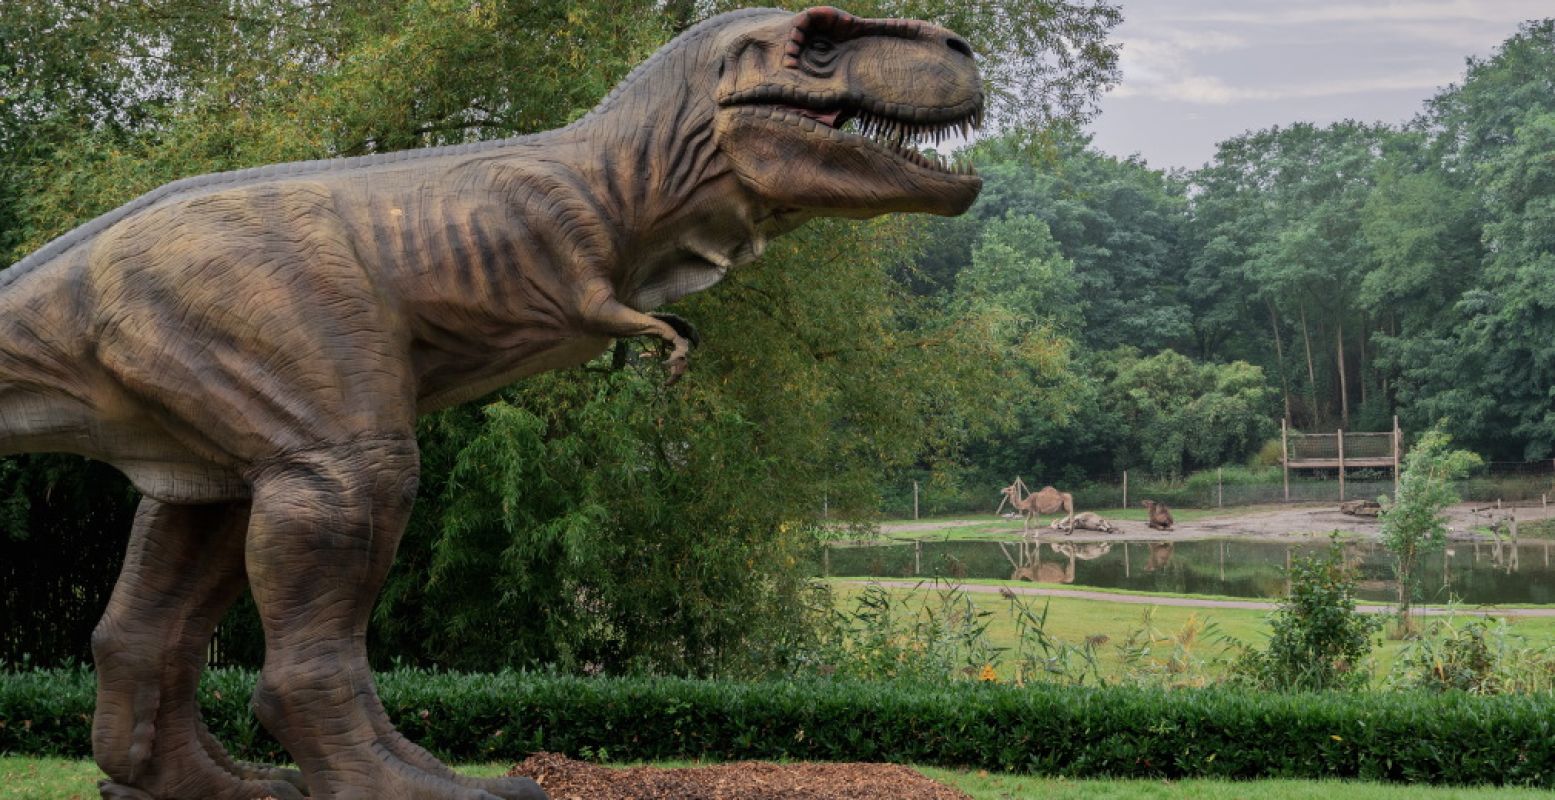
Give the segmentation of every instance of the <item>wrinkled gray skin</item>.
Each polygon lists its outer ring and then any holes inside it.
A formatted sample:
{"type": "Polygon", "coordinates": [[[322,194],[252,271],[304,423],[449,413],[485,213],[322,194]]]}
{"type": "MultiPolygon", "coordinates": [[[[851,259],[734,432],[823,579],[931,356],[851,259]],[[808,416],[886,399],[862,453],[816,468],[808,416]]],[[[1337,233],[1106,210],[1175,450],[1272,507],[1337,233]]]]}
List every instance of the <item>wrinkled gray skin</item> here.
{"type": "Polygon", "coordinates": [[[913,21],[860,20],[827,8],[797,14],[770,10],[724,14],[685,33],[640,67],[590,115],[563,129],[501,142],[268,167],[171,183],[66,235],[0,274],[0,454],[59,450],[104,460],[124,471],[144,494],[119,582],[92,642],[100,683],[93,739],[105,797],[144,800],[324,799],[543,798],[527,779],[475,780],[458,776],[395,731],[375,692],[364,645],[370,610],[394,556],[417,486],[416,414],[467,400],[524,376],[586,362],[619,337],[657,336],[669,343],[671,377],[685,371],[692,331],[685,321],[649,310],[711,285],[760,254],[767,241],[817,215],[864,217],[897,210],[958,214],[974,200],[981,182],[962,169],[947,169],[900,144],[979,122],[983,96],[969,47],[948,31],[913,21]],[[301,768],[301,774],[235,764],[201,724],[194,692],[212,630],[244,586],[251,588],[265,627],[266,654],[253,708],[301,768]]]}

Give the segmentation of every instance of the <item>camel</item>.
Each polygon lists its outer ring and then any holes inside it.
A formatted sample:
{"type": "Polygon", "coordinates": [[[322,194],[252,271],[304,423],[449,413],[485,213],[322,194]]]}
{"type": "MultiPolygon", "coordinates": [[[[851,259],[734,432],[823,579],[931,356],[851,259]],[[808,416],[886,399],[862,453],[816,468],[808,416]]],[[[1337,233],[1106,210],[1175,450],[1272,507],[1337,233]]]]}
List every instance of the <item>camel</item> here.
{"type": "MultiPolygon", "coordinates": [[[[1039,515],[1065,512],[1067,523],[1072,527],[1074,515],[1074,506],[1072,494],[1065,492],[1060,492],[1050,485],[1044,487],[1039,491],[1022,496],[1023,483],[1018,477],[1015,482],[1001,490],[1002,494],[1023,517],[1023,535],[1029,535],[1032,521],[1039,515]]],[[[1002,510],[1003,500],[999,506],[1002,510]]]]}
{"type": "Polygon", "coordinates": [[[1074,514],[1071,521],[1056,519],[1051,523],[1050,528],[1070,533],[1076,530],[1086,530],[1112,534],[1120,532],[1118,528],[1105,519],[1092,512],[1085,512],[1074,514]]]}
{"type": "Polygon", "coordinates": [[[1174,526],[1174,521],[1169,509],[1165,504],[1147,499],[1141,503],[1148,511],[1148,525],[1151,529],[1162,530],[1169,530],[1174,526]]]}

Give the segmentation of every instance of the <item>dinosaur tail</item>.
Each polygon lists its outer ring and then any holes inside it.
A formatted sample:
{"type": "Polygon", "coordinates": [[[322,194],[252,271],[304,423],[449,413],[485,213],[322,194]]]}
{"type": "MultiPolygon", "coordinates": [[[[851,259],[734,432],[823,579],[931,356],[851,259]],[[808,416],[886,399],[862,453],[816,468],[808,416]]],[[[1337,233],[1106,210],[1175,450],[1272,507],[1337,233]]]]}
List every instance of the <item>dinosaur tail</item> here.
{"type": "Polygon", "coordinates": [[[71,373],[81,361],[70,348],[82,339],[74,330],[74,303],[68,298],[38,297],[40,292],[54,294],[67,284],[55,276],[40,275],[0,282],[0,455],[60,450],[83,431],[79,424],[80,386],[74,383],[71,373]],[[55,310],[53,314],[41,317],[36,310],[39,306],[55,310]]]}

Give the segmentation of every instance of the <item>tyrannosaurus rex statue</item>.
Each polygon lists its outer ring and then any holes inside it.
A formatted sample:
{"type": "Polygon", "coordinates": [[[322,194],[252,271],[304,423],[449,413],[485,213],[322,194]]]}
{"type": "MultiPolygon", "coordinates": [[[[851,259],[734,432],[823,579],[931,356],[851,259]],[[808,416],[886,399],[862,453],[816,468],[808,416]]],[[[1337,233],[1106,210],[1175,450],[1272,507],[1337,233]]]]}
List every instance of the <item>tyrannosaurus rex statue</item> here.
{"type": "Polygon", "coordinates": [[[691,330],[682,320],[647,311],[708,286],[760,254],[767,240],[819,215],[866,217],[888,212],[962,213],[976,197],[980,178],[912,146],[980,122],[984,97],[970,47],[950,31],[920,21],[861,19],[827,7],[798,13],[756,9],[717,16],[683,34],[638,68],[591,113],[563,129],[497,142],[275,166],[192,178],[166,185],[63,236],[0,274],[0,454],[60,450],[103,460],[124,471],[143,494],[121,576],[92,642],[99,683],[93,742],[104,797],[149,800],[327,799],[392,800],[544,798],[529,780],[462,778],[395,732],[375,692],[364,645],[369,614],[407,520],[418,482],[417,414],[473,398],[523,376],[589,361],[617,337],[656,336],[671,344],[670,375],[685,371],[691,330]],[[250,586],[264,625],[267,651],[252,706],[300,767],[301,774],[235,764],[199,721],[195,690],[212,629],[245,586],[250,586]]]}

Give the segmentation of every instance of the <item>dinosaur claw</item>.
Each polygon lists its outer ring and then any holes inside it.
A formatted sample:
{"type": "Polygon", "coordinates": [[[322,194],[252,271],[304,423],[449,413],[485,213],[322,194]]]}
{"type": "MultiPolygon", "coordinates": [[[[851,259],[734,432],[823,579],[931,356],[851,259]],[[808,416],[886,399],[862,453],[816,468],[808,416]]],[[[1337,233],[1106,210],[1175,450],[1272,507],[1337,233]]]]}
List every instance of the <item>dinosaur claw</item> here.
{"type": "Polygon", "coordinates": [[[649,315],[670,326],[678,336],[688,342],[690,349],[695,349],[700,346],[702,340],[700,334],[692,324],[684,318],[674,314],[662,312],[655,312],[649,315]]]}
{"type": "MultiPolygon", "coordinates": [[[[689,366],[689,361],[685,354],[673,355],[666,360],[665,364],[669,373],[665,385],[670,386],[674,385],[688,370],[689,366]]],[[[677,352],[680,350],[677,346],[677,352]]]]}

